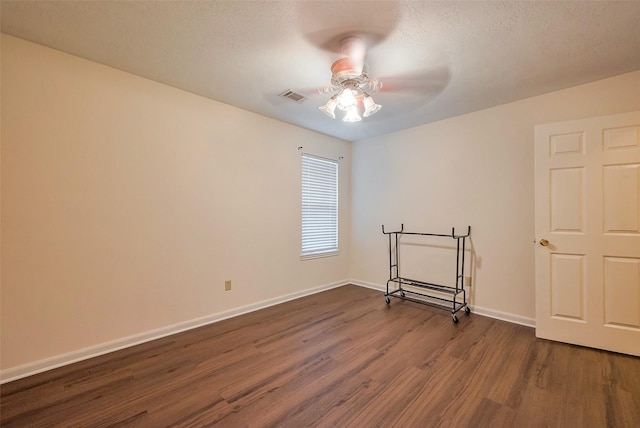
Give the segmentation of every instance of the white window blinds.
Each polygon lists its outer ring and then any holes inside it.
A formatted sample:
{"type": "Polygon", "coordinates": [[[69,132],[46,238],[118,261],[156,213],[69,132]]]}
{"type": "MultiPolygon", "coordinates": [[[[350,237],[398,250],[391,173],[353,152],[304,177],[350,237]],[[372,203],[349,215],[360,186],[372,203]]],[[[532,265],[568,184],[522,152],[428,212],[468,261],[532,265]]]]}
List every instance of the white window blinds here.
{"type": "Polygon", "coordinates": [[[330,255],[338,252],[338,165],[336,161],[309,155],[303,153],[302,158],[302,258],[330,255]]]}

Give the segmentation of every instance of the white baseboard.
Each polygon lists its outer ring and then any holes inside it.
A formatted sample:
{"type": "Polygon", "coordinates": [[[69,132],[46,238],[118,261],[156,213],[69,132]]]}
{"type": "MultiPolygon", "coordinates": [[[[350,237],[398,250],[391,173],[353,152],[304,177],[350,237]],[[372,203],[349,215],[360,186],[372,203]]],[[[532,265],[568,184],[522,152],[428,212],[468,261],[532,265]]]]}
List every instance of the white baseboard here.
{"type": "Polygon", "coordinates": [[[488,308],[470,305],[471,307],[472,313],[474,313],[492,318],[509,322],[529,327],[535,328],[535,319],[533,318],[525,317],[515,314],[500,311],[488,308]]]}
{"type": "Polygon", "coordinates": [[[354,279],[349,279],[348,283],[359,286],[376,290],[385,292],[386,291],[386,287],[384,285],[367,282],[354,279]]]}
{"type": "MultiPolygon", "coordinates": [[[[521,325],[529,327],[535,328],[535,319],[521,316],[519,315],[492,309],[469,304],[472,313],[521,325]]],[[[384,292],[386,291],[386,285],[378,284],[352,279],[348,283],[384,292]]]]}
{"type": "MultiPolygon", "coordinates": [[[[351,284],[384,292],[387,288],[383,285],[352,279],[332,283],[292,293],[263,301],[184,322],[103,343],[19,366],[0,371],[0,384],[16,380],[67,365],[154,340],[210,324],[282,303],[345,285],[351,284]]],[[[481,315],[530,327],[535,327],[535,319],[487,308],[470,305],[472,312],[481,315]]]]}
{"type": "Polygon", "coordinates": [[[340,281],[300,291],[222,312],[138,334],[58,355],[30,363],[0,371],[0,384],[12,381],[88,359],[178,333],[210,324],[306,296],[342,286],[351,283],[348,281],[340,281]]]}

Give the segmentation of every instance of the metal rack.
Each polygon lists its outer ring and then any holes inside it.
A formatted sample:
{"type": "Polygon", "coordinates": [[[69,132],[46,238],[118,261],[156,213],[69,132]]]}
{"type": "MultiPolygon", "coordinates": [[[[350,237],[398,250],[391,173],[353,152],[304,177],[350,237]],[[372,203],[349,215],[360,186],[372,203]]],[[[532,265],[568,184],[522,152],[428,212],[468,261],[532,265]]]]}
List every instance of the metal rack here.
{"type": "Polygon", "coordinates": [[[457,312],[462,308],[467,315],[471,312],[467,304],[466,293],[464,286],[465,258],[466,238],[470,236],[471,227],[469,225],[466,235],[456,235],[454,227],[449,234],[442,234],[405,232],[403,223],[399,231],[386,232],[382,224],[382,233],[389,236],[389,279],[386,285],[385,302],[390,305],[390,296],[431,306],[450,311],[454,323],[458,322],[457,312]],[[455,286],[438,284],[406,278],[400,276],[398,243],[400,235],[414,235],[440,237],[446,237],[456,240],[456,269],[455,286]],[[389,283],[398,283],[398,288],[390,292],[389,283]],[[409,286],[421,291],[405,289],[404,286],[409,286]]]}

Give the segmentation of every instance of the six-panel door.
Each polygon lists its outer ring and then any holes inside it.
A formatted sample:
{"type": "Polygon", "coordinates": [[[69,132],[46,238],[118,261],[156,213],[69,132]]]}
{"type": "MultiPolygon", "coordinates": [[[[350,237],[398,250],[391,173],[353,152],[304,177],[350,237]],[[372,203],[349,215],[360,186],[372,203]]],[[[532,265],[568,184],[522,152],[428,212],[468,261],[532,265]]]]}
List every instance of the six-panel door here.
{"type": "Polygon", "coordinates": [[[536,264],[536,333],[539,337],[640,356],[640,111],[623,114],[537,126],[535,130],[536,264]]]}

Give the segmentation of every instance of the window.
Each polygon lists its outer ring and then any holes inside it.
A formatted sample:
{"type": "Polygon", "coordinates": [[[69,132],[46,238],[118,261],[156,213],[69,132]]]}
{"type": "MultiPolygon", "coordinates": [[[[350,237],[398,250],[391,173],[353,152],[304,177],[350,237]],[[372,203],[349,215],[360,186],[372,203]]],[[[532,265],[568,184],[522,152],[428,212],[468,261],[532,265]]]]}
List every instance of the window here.
{"type": "Polygon", "coordinates": [[[318,157],[302,153],[302,259],[334,255],[338,253],[338,165],[337,161],[318,157]]]}

